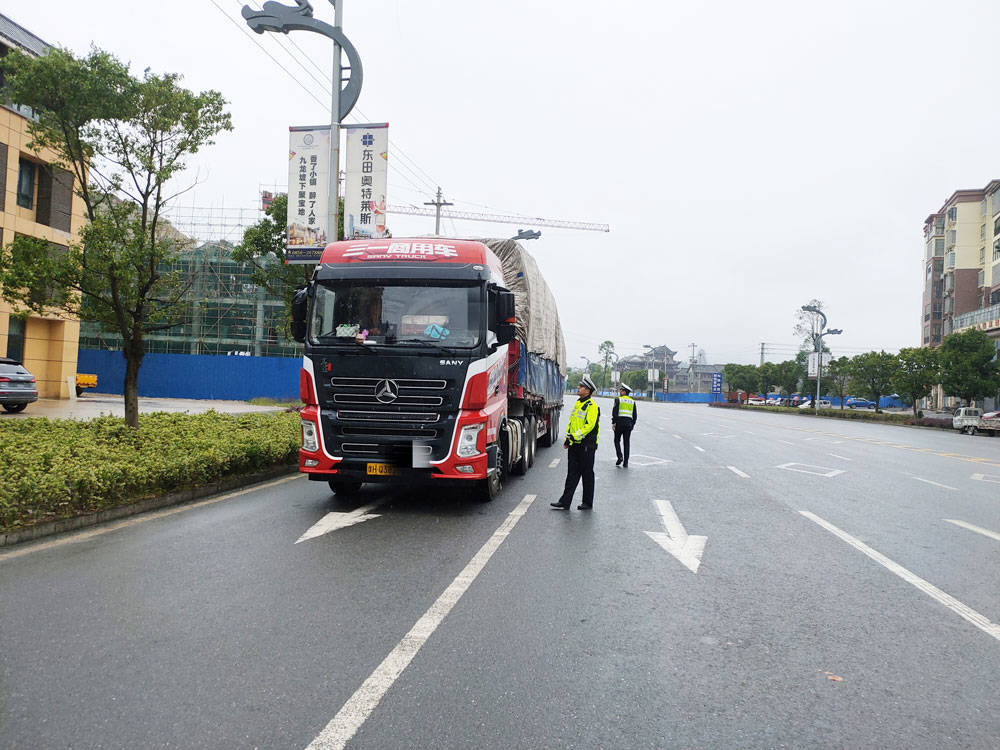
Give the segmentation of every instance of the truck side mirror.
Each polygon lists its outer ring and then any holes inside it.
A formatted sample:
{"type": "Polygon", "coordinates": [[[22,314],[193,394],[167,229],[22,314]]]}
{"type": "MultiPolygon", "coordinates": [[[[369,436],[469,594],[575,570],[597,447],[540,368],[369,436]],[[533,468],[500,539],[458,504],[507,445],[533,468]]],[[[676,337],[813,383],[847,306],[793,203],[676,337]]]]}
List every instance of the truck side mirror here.
{"type": "Polygon", "coordinates": [[[291,335],[294,340],[300,343],[304,343],[306,335],[306,323],[308,303],[308,288],[300,288],[294,293],[291,305],[291,312],[292,316],[291,327],[291,335]]]}
{"type": "Polygon", "coordinates": [[[503,345],[511,342],[515,338],[516,332],[514,325],[515,314],[515,299],[513,293],[492,284],[489,289],[489,328],[495,333],[498,345],[503,345]]]}
{"type": "Polygon", "coordinates": [[[516,332],[513,323],[504,322],[497,325],[495,332],[498,345],[504,345],[509,343],[514,340],[516,332]]]}

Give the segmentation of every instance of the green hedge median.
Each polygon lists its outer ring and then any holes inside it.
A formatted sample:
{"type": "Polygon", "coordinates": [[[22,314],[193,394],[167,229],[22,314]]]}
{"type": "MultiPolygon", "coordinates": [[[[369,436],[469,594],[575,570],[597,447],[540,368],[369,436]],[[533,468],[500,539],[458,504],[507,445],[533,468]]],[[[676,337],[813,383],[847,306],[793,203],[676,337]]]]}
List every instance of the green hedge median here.
{"type": "Polygon", "coordinates": [[[298,413],[273,413],[232,415],[209,412],[195,415],[158,413],[141,416],[139,431],[126,427],[122,418],[103,417],[89,421],[34,419],[4,420],[0,425],[0,533],[44,522],[85,514],[239,475],[296,462],[300,440],[298,413]]]}
{"type": "Polygon", "coordinates": [[[953,429],[951,417],[915,417],[910,413],[898,413],[876,412],[872,410],[856,410],[833,408],[820,409],[817,415],[813,409],[801,409],[797,407],[787,407],[760,405],[750,406],[743,404],[725,402],[709,403],[709,407],[720,408],[741,409],[807,416],[816,416],[836,419],[939,428],[949,430],[953,429]]]}

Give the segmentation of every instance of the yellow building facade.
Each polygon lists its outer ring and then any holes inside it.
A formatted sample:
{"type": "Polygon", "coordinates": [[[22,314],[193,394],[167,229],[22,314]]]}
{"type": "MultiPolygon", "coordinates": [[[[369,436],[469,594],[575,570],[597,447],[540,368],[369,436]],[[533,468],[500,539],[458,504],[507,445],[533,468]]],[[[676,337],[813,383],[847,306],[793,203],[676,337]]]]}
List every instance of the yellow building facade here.
{"type": "MultiPolygon", "coordinates": [[[[19,235],[41,238],[63,248],[75,240],[85,220],[85,210],[82,200],[77,195],[71,174],[51,165],[57,156],[49,151],[34,152],[28,147],[31,111],[12,104],[0,102],[0,243],[6,245],[19,235]]],[[[20,360],[35,377],[40,398],[69,398],[71,391],[70,383],[76,374],[79,333],[79,322],[54,312],[50,315],[21,317],[15,314],[10,305],[0,299],[0,355],[20,360]]],[[[0,14],[0,56],[16,47],[34,55],[44,54],[47,44],[6,17],[0,14]]]]}

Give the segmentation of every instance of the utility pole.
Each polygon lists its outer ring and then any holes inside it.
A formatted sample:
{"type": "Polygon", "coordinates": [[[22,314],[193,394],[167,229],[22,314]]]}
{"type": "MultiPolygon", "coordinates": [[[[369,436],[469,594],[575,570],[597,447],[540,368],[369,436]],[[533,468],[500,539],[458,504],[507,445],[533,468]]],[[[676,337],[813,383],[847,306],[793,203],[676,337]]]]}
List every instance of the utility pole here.
{"type": "Polygon", "coordinates": [[[763,341],[760,346],[760,367],[765,363],[765,344],[763,341]]]}
{"type": "MultiPolygon", "coordinates": [[[[333,38],[333,61],[331,107],[330,150],[330,159],[328,193],[328,235],[334,241],[340,241],[338,230],[339,196],[339,154],[341,113],[340,98],[342,85],[341,46],[338,40],[333,38]]],[[[335,0],[334,4],[334,28],[342,29],[343,8],[344,0],[335,0]]]]}
{"type": "Polygon", "coordinates": [[[444,206],[450,206],[455,204],[442,200],[442,191],[440,187],[437,188],[436,200],[431,202],[424,202],[424,205],[435,206],[436,208],[435,235],[440,235],[441,208],[444,206]]]}
{"type": "Polygon", "coordinates": [[[694,342],[688,345],[691,347],[692,351],[689,368],[689,382],[688,387],[689,393],[694,393],[693,389],[695,384],[695,363],[696,359],[695,350],[697,346],[694,342]]]}

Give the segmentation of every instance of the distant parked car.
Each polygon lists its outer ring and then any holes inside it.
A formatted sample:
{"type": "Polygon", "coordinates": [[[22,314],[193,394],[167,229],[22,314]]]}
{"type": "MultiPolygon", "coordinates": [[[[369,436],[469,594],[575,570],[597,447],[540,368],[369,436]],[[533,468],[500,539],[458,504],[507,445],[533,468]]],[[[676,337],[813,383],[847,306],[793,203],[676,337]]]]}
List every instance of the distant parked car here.
{"type": "Polygon", "coordinates": [[[28,404],[38,400],[38,392],[35,377],[18,361],[4,357],[0,359],[0,404],[6,412],[15,413],[24,410],[28,404]]]}
{"type": "Polygon", "coordinates": [[[862,398],[848,398],[845,403],[847,407],[852,409],[865,408],[875,408],[875,402],[862,398]]]}
{"type": "Polygon", "coordinates": [[[765,405],[765,399],[758,397],[752,397],[747,399],[746,404],[749,405],[765,405]]]}
{"type": "MultiPolygon", "coordinates": [[[[824,409],[831,408],[831,401],[824,399],[819,399],[818,404],[819,408],[824,409]]],[[[810,401],[806,401],[798,406],[799,409],[806,409],[813,408],[813,403],[810,401]]]]}

